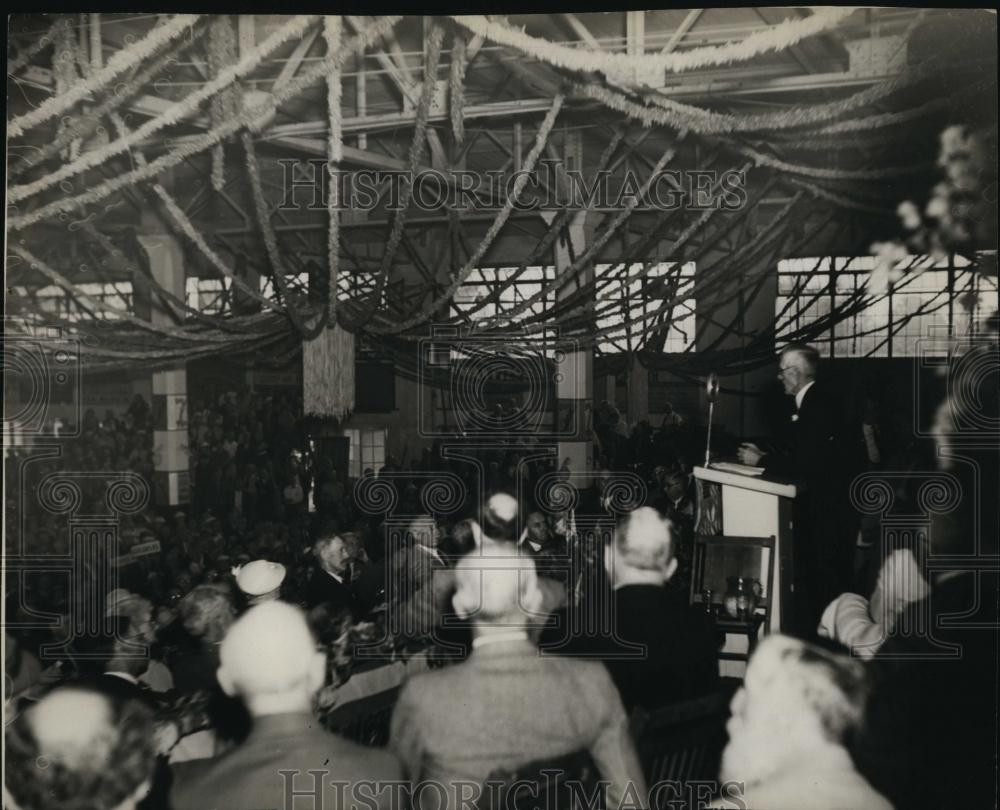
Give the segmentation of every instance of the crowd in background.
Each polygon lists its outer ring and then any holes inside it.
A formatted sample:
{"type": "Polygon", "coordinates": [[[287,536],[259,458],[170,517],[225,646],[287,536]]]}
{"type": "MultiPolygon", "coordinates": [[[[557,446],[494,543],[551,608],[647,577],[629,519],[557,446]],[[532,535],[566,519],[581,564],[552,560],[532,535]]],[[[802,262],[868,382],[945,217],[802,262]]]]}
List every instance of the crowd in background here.
{"type": "MultiPolygon", "coordinates": [[[[390,747],[390,754],[345,746],[339,758],[347,778],[480,778],[521,764],[584,748],[617,790],[628,784],[649,788],[635,719],[682,702],[709,698],[734,686],[719,681],[718,660],[721,637],[708,614],[687,604],[697,509],[691,471],[704,453],[704,429],[672,411],[657,429],[644,422],[628,428],[612,406],[602,403],[593,418],[596,475],[592,489],[579,493],[571,508],[541,485],[559,479],[566,465],[554,457],[537,457],[537,445],[512,441],[510,447],[473,453],[473,464],[443,457],[438,445],[405,464],[392,457],[354,481],[315,449],[295,398],[229,393],[211,403],[195,403],[190,420],[191,504],[185,511],[148,508],[117,519],[116,588],[93,593],[108,581],[95,570],[71,580],[50,570],[7,579],[6,696],[12,719],[7,750],[14,752],[9,780],[17,807],[199,807],[203,796],[218,792],[220,808],[235,777],[224,768],[251,756],[264,728],[269,746],[292,733],[302,745],[281,761],[296,768],[313,762],[306,742],[319,726],[277,728],[274,716],[317,717],[325,735],[311,741],[338,751],[348,736],[357,743],[390,747]],[[73,740],[51,744],[46,711],[58,717],[60,700],[81,718],[83,744],[87,733],[101,734],[124,764],[103,775],[74,754],[73,740]],[[495,681],[495,698],[467,722],[438,719],[453,717],[448,706],[495,681]],[[98,603],[114,632],[79,635],[71,619],[85,600],[98,603]],[[606,495],[615,472],[628,472],[642,483],[628,509],[617,508],[606,495]],[[41,785],[30,763],[39,751],[71,752],[41,785]],[[446,473],[462,484],[446,510],[427,490],[446,473]],[[366,505],[373,480],[392,489],[392,516],[366,505]],[[476,549],[493,548],[503,570],[470,576],[476,549]],[[503,648],[524,666],[502,675],[479,649],[503,648]],[[77,804],[52,803],[53,791],[85,783],[95,796],[77,804]],[[618,618],[620,635],[589,622],[597,604],[618,618]],[[636,661],[605,644],[640,644],[648,651],[636,661]],[[559,663],[536,664],[536,644],[552,651],[559,663]],[[373,697],[393,693],[390,706],[368,711],[373,697]],[[603,661],[603,669],[575,667],[581,657],[603,661]],[[279,694],[288,713],[263,710],[279,694]],[[524,705],[510,706],[509,693],[520,694],[524,705]]],[[[769,807],[799,806],[811,785],[816,806],[934,806],[924,783],[909,780],[928,728],[913,725],[912,705],[940,686],[956,692],[944,709],[970,716],[989,676],[989,656],[968,656],[977,669],[966,693],[956,693],[968,666],[943,672],[918,662],[927,645],[905,633],[934,591],[957,610],[967,580],[928,574],[915,551],[874,558],[873,586],[830,603],[817,634],[808,641],[778,638],[760,646],[733,704],[720,778],[747,781],[769,807]],[[885,748],[905,747],[909,760],[884,756],[885,748]],[[909,733],[904,747],[898,725],[907,717],[909,733]],[[813,778],[817,767],[828,769],[822,781],[813,778]]],[[[138,396],[122,416],[85,414],[78,437],[61,442],[63,455],[23,463],[26,455],[8,454],[8,493],[26,493],[41,485],[46,476],[69,468],[83,472],[132,472],[149,479],[153,468],[151,407],[138,396]]],[[[37,554],[68,554],[69,516],[42,507],[36,498],[8,500],[8,544],[25,541],[37,554]]],[[[922,462],[913,447],[893,446],[873,415],[855,437],[868,469],[878,469],[892,452],[915,468],[922,462]]],[[[107,480],[84,476],[78,513],[106,514],[107,480]]],[[[979,733],[969,733],[959,749],[982,747],[979,733]]],[[[937,542],[967,529],[939,530],[937,542]]]]}

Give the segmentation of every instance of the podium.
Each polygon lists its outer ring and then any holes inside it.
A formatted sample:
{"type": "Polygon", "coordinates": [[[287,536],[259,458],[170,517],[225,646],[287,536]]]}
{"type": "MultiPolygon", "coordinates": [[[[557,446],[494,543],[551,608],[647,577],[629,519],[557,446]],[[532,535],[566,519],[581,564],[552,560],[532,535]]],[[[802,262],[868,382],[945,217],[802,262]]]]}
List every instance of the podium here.
{"type": "Polygon", "coordinates": [[[759,477],[710,467],[694,467],[694,477],[700,481],[717,485],[721,490],[721,534],[727,536],[760,537],[774,537],[776,564],[774,568],[773,592],[770,596],[772,605],[769,632],[778,632],[791,626],[792,548],[792,504],[797,492],[794,485],[774,481],[759,477]]]}

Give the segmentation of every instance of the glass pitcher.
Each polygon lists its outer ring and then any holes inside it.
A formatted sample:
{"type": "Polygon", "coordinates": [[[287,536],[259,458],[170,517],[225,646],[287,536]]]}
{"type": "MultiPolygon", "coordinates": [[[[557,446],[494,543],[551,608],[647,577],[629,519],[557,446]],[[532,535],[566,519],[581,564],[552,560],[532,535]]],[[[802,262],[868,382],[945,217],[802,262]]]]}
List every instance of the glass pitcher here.
{"type": "Polygon", "coordinates": [[[753,616],[762,595],[762,586],[759,580],[747,577],[731,577],[727,579],[728,588],[724,598],[724,609],[731,618],[744,621],[748,620],[753,616]]]}

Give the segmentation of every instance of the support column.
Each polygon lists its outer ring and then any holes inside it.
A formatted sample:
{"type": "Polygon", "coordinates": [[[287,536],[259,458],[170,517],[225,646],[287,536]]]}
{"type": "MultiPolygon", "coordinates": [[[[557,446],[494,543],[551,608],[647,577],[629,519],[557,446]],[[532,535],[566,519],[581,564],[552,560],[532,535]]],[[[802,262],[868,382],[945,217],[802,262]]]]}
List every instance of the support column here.
{"type": "MultiPolygon", "coordinates": [[[[190,499],[190,485],[186,366],[182,365],[176,368],[152,373],[153,455],[154,459],[153,492],[154,503],[159,506],[172,506],[188,503],[190,499]]],[[[181,248],[175,236],[159,233],[140,234],[137,238],[147,257],[151,275],[155,282],[180,299],[184,301],[186,279],[181,248]]],[[[175,326],[178,321],[169,305],[164,303],[154,292],[149,303],[149,320],[155,324],[175,326]]]]}
{"type": "Polygon", "coordinates": [[[637,355],[633,352],[629,357],[627,373],[627,419],[630,427],[635,425],[640,421],[648,419],[649,411],[649,370],[641,364],[637,355]]]}
{"type": "MultiPolygon", "coordinates": [[[[560,415],[572,408],[574,415],[573,432],[561,433],[557,445],[557,468],[575,473],[569,480],[579,488],[587,488],[591,483],[589,474],[594,465],[592,436],[593,368],[593,349],[589,347],[576,350],[571,349],[558,353],[557,394],[560,415]]],[[[569,223],[566,233],[557,240],[554,247],[556,275],[563,273],[586,248],[588,237],[587,223],[589,211],[585,209],[578,212],[569,223]]],[[[569,284],[560,291],[558,298],[562,301],[593,280],[593,266],[579,270],[577,283],[569,284]]],[[[559,334],[560,339],[570,343],[577,334],[559,334]]],[[[593,313],[593,300],[582,304],[581,309],[593,313]]],[[[580,339],[587,337],[588,328],[577,333],[580,339]]],[[[554,215],[547,212],[542,214],[549,223],[554,215]]],[[[560,418],[561,425],[566,423],[560,418]]]]}

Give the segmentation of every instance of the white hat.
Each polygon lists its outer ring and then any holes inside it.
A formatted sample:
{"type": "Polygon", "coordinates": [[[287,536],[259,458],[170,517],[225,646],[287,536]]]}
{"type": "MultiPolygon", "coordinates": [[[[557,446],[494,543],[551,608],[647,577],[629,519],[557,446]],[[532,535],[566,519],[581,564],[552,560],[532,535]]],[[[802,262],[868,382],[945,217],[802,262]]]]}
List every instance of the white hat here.
{"type": "Polygon", "coordinates": [[[244,565],[232,568],[232,572],[241,591],[251,596],[258,596],[272,592],[280,586],[286,575],[286,569],[282,564],[263,560],[255,560],[244,565]]]}

